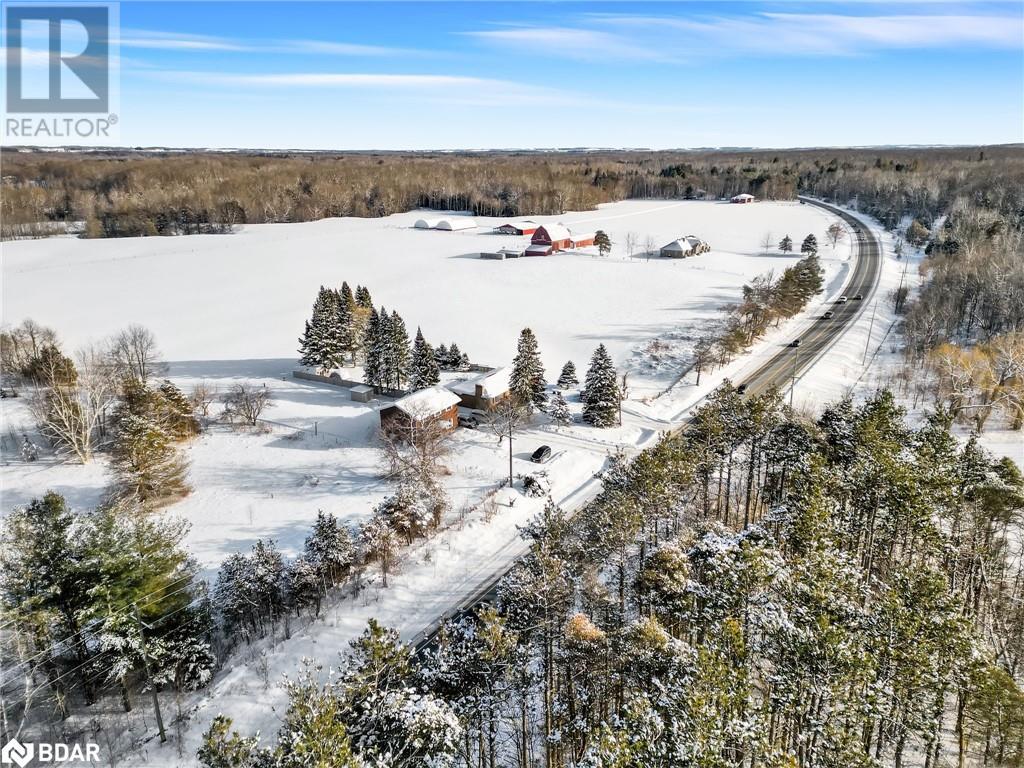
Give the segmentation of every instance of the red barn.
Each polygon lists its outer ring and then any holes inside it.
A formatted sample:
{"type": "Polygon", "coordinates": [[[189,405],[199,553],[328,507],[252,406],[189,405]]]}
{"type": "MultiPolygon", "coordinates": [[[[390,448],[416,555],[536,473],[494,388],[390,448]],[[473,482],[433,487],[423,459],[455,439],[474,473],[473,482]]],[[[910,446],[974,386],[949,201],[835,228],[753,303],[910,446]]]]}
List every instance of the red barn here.
{"type": "Polygon", "coordinates": [[[558,224],[544,225],[537,228],[532,237],[531,246],[547,246],[553,251],[564,250],[573,247],[573,241],[569,229],[562,225],[558,224]]]}
{"type": "Polygon", "coordinates": [[[572,234],[572,247],[578,248],[595,245],[594,244],[595,233],[588,233],[584,234],[572,234]]]}
{"type": "Polygon", "coordinates": [[[494,229],[495,234],[521,236],[534,234],[538,228],[537,223],[527,220],[516,222],[507,222],[500,225],[494,229]]]}

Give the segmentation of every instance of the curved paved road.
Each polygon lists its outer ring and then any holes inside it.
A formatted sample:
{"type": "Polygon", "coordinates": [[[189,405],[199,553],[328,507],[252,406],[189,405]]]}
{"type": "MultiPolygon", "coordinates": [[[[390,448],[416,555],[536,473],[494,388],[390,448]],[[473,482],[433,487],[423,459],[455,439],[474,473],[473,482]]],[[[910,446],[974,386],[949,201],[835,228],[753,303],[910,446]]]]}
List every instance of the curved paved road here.
{"type": "Polygon", "coordinates": [[[828,307],[835,313],[831,320],[818,319],[812,329],[800,336],[800,347],[787,347],[781,350],[743,381],[749,393],[758,394],[772,386],[784,389],[786,385],[813,365],[859,316],[869,302],[880,277],[882,260],[882,249],[874,234],[856,217],[831,205],[803,197],[804,202],[824,209],[842,218],[848,226],[854,239],[856,264],[850,277],[844,285],[841,294],[850,298],[846,304],[835,304],[828,307]],[[852,298],[861,294],[864,300],[856,301],[852,298]]]}
{"type": "MultiPolygon", "coordinates": [[[[818,206],[842,218],[848,226],[855,240],[855,268],[840,293],[851,299],[845,304],[837,304],[830,307],[836,315],[830,320],[817,320],[811,330],[802,335],[800,347],[784,347],[741,383],[747,384],[747,393],[757,394],[773,386],[783,389],[790,381],[813,365],[860,315],[874,292],[881,274],[882,248],[872,232],[857,218],[831,205],[807,198],[800,198],[807,204],[818,206]],[[863,294],[863,301],[854,301],[853,296],[863,294]]],[[[471,612],[484,603],[492,603],[496,600],[498,585],[508,570],[497,576],[492,576],[464,599],[455,610],[450,611],[413,639],[412,643],[417,654],[433,644],[442,623],[445,619],[471,612]]],[[[594,494],[582,494],[576,509],[586,503],[594,494]]],[[[687,419],[672,431],[684,429],[691,420],[687,419]]]]}

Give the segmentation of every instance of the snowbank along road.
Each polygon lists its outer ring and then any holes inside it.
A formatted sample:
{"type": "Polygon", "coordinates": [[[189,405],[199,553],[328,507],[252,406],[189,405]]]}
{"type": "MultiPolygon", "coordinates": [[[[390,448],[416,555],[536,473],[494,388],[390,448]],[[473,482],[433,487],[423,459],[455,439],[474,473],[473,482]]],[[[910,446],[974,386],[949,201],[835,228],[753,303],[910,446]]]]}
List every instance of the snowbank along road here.
{"type": "MultiPolygon", "coordinates": [[[[808,198],[800,198],[804,203],[820,207],[842,218],[849,227],[855,244],[853,257],[855,264],[850,277],[843,286],[841,294],[848,297],[848,302],[831,306],[834,316],[829,319],[818,319],[810,331],[802,336],[798,347],[784,347],[741,383],[746,384],[748,394],[759,394],[773,386],[781,389],[816,363],[864,311],[878,284],[881,273],[882,249],[874,234],[856,217],[831,205],[808,198]],[[862,296],[862,300],[853,300],[856,295],[862,296]]],[[[490,578],[469,593],[456,609],[440,617],[412,641],[417,655],[435,643],[442,625],[446,620],[470,614],[482,605],[496,603],[499,583],[513,566],[490,578]]],[[[600,483],[589,483],[580,489],[576,510],[594,498],[600,490],[600,483]]],[[[682,431],[689,422],[687,418],[672,431],[682,431]]]]}
{"type": "Polygon", "coordinates": [[[773,386],[783,389],[790,382],[812,366],[847,329],[867,306],[877,286],[881,272],[882,254],[881,245],[867,226],[854,216],[833,206],[807,198],[800,198],[806,203],[820,207],[842,218],[850,228],[855,245],[854,255],[855,265],[851,276],[842,289],[842,294],[849,299],[843,304],[836,303],[829,308],[835,315],[829,319],[819,318],[810,332],[801,337],[799,347],[787,347],[775,355],[743,382],[750,394],[758,394],[773,386]],[[854,300],[855,296],[861,296],[862,300],[854,300]]]}

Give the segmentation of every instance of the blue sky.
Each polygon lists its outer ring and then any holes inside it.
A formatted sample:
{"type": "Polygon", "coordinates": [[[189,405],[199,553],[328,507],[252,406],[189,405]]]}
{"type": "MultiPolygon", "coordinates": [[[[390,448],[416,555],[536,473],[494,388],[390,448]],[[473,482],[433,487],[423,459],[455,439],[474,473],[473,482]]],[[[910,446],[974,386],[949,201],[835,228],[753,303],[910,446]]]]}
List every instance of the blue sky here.
{"type": "Polygon", "coordinates": [[[612,146],[616,147],[789,146],[1024,142],[1024,2],[884,2],[430,3],[121,2],[120,7],[120,140],[128,145],[368,149],[612,146]]]}

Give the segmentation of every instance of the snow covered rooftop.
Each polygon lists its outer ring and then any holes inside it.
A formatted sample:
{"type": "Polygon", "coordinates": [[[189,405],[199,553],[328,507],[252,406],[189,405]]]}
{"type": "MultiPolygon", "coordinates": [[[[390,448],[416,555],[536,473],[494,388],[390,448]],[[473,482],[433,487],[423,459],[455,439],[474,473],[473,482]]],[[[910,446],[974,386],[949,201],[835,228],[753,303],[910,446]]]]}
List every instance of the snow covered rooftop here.
{"type": "Polygon", "coordinates": [[[468,217],[450,217],[439,221],[436,225],[436,229],[452,231],[469,229],[477,227],[476,221],[468,217]]]}
{"type": "Polygon", "coordinates": [[[415,221],[414,227],[421,229],[432,229],[437,227],[441,219],[437,218],[421,218],[415,221]]]}
{"type": "Polygon", "coordinates": [[[452,391],[460,394],[475,395],[477,385],[481,386],[483,396],[490,398],[499,397],[508,391],[511,373],[511,367],[502,367],[473,378],[453,383],[449,386],[452,391]]]}
{"type": "Polygon", "coordinates": [[[548,224],[541,227],[552,241],[562,240],[571,238],[570,230],[565,226],[561,224],[548,224]]]}
{"type": "Polygon", "coordinates": [[[460,402],[460,398],[447,388],[439,386],[435,386],[414,392],[395,401],[394,406],[412,418],[421,419],[436,415],[460,402]]]}

